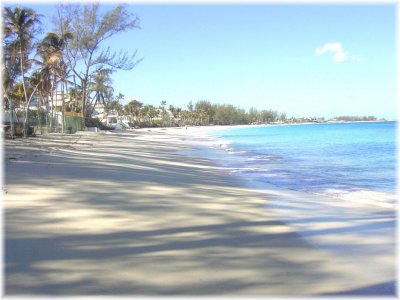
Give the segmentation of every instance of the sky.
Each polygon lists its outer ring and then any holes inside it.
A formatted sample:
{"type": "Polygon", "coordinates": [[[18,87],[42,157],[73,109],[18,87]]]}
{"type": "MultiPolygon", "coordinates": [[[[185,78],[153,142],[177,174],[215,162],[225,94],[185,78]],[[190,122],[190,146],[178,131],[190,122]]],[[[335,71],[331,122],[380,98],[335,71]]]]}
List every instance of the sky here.
{"type": "MultiPolygon", "coordinates": [[[[124,103],[136,99],[147,104],[159,105],[162,100],[175,106],[186,108],[189,101],[207,100],[213,103],[230,104],[243,108],[271,109],[286,113],[288,117],[300,117],[305,116],[330,118],[342,115],[370,115],[396,119],[396,3],[342,4],[280,4],[276,3],[236,4],[148,4],[128,2],[128,10],[140,17],[140,28],[122,33],[108,40],[106,44],[117,50],[137,51],[137,58],[144,58],[132,71],[119,71],[113,74],[115,94],[121,93],[125,95],[124,103]]],[[[49,28],[56,2],[37,3],[24,1],[24,5],[44,15],[49,28]]],[[[115,3],[108,3],[105,9],[114,7],[115,3]]]]}

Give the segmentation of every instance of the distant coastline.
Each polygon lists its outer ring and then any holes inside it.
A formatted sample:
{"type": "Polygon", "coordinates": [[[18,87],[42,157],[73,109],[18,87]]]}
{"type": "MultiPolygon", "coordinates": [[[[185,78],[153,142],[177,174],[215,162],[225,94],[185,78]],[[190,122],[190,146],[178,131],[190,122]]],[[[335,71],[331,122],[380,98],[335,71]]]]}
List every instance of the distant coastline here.
{"type": "Polygon", "coordinates": [[[286,123],[279,122],[271,123],[249,124],[243,124],[221,125],[216,125],[212,124],[206,125],[195,125],[192,127],[213,127],[217,129],[218,128],[245,128],[254,127],[275,126],[289,126],[287,125],[293,126],[308,125],[329,124],[337,124],[364,123],[371,123],[392,122],[397,122],[397,120],[390,120],[382,119],[384,120],[366,121],[333,121],[333,120],[322,122],[302,122],[290,123],[286,122],[286,123]]]}

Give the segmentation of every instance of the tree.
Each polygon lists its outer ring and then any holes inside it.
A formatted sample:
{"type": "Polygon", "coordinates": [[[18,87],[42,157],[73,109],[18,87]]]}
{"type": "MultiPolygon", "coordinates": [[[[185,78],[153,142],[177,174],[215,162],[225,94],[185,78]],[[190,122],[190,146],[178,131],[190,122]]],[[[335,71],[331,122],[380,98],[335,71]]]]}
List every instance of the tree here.
{"type": "Polygon", "coordinates": [[[193,103],[194,102],[190,101],[187,106],[187,109],[191,112],[193,112],[194,108],[193,103]]]}
{"type": "Polygon", "coordinates": [[[160,102],[160,106],[159,106],[162,118],[162,125],[164,128],[165,124],[165,120],[166,110],[165,111],[166,101],[164,100],[160,102]]]}
{"type": "Polygon", "coordinates": [[[140,116],[140,110],[142,109],[143,105],[143,103],[142,103],[137,100],[131,100],[125,107],[125,111],[130,115],[134,117],[135,121],[138,121],[138,117],[140,116]]]}
{"type": "Polygon", "coordinates": [[[217,124],[223,125],[227,125],[240,124],[241,122],[240,114],[239,109],[235,107],[232,105],[222,104],[224,105],[217,105],[216,108],[215,121],[216,119],[217,124]]]}
{"type": "Polygon", "coordinates": [[[90,92],[94,92],[94,99],[92,104],[91,105],[93,110],[97,103],[105,105],[112,96],[114,90],[112,85],[111,72],[109,69],[104,69],[102,70],[101,70],[95,74],[95,78],[93,82],[90,83],[90,92]]]}
{"type": "Polygon", "coordinates": [[[42,128],[41,117],[40,112],[41,114],[41,103],[43,103],[43,94],[47,92],[46,91],[48,88],[48,78],[46,78],[46,73],[42,70],[46,70],[44,69],[39,69],[34,72],[31,76],[29,80],[29,81],[32,86],[38,86],[36,90],[37,110],[37,116],[40,128],[41,133],[43,133],[42,128]]]}
{"type": "MultiPolygon", "coordinates": [[[[25,82],[25,73],[29,70],[32,61],[28,59],[33,47],[33,40],[35,36],[40,30],[41,21],[40,20],[41,15],[37,14],[34,10],[26,8],[21,8],[17,7],[13,9],[9,7],[6,7],[3,12],[4,24],[4,32],[5,36],[4,43],[8,45],[9,49],[7,50],[13,53],[12,55],[19,64],[19,75],[17,70],[12,70],[15,76],[20,75],[23,88],[25,103],[25,108],[27,111],[29,104],[29,99],[25,82]]],[[[24,136],[26,136],[25,123],[24,125],[24,136]]],[[[9,98],[10,104],[12,108],[12,99],[9,98]]],[[[12,81],[8,81],[8,83],[12,83],[12,81]]]]}
{"type": "Polygon", "coordinates": [[[276,111],[270,110],[264,110],[261,112],[262,120],[267,123],[271,123],[276,121],[278,117],[278,113],[276,111]]]}
{"type": "Polygon", "coordinates": [[[16,115],[14,111],[13,98],[13,91],[19,71],[19,62],[17,57],[17,53],[16,49],[15,42],[7,43],[7,39],[5,37],[3,40],[3,46],[4,64],[2,64],[2,78],[3,80],[2,85],[3,91],[4,107],[8,109],[10,114],[11,138],[14,138],[15,131],[14,128],[14,116],[16,115]]]}
{"type": "Polygon", "coordinates": [[[260,114],[258,110],[256,108],[252,107],[249,109],[248,116],[249,114],[249,119],[250,123],[260,122],[260,114]]]}
{"type": "Polygon", "coordinates": [[[158,110],[152,105],[145,105],[143,109],[145,111],[146,115],[149,119],[151,124],[153,123],[153,119],[159,115],[158,110]]]}
{"type": "Polygon", "coordinates": [[[194,116],[195,114],[189,110],[183,110],[182,112],[181,110],[181,114],[182,120],[184,125],[194,125],[194,116]]]}
{"type": "Polygon", "coordinates": [[[84,116],[86,112],[86,107],[89,100],[90,82],[91,78],[94,78],[94,74],[107,67],[112,72],[119,69],[126,70],[131,70],[140,60],[134,62],[135,53],[129,57],[127,53],[121,53],[111,52],[110,47],[104,49],[102,46],[103,42],[116,34],[132,29],[139,28],[139,18],[128,12],[125,5],[118,5],[113,9],[105,13],[101,13],[99,4],[89,4],[82,6],[76,5],[58,6],[58,13],[55,22],[58,29],[61,33],[68,32],[72,32],[74,36],[72,41],[67,48],[67,58],[74,74],[78,77],[81,82],[82,90],[82,112],[84,116]]]}
{"type": "Polygon", "coordinates": [[[209,101],[205,100],[201,100],[195,103],[195,111],[201,111],[205,113],[206,115],[206,117],[203,116],[204,121],[202,122],[206,122],[208,123],[213,122],[215,114],[215,108],[209,101]]]}
{"type": "Polygon", "coordinates": [[[113,112],[117,114],[117,116],[124,114],[124,108],[122,104],[120,102],[124,99],[124,95],[120,93],[113,99],[115,100],[111,100],[107,101],[104,107],[105,111],[107,115],[111,112],[113,112]]]}
{"type": "Polygon", "coordinates": [[[177,108],[172,105],[169,105],[169,110],[171,113],[173,118],[173,122],[172,122],[174,126],[178,124],[177,121],[180,118],[181,110],[180,108],[177,108]]]}
{"type": "Polygon", "coordinates": [[[69,69],[64,60],[64,50],[69,41],[74,37],[71,32],[65,32],[60,35],[53,32],[47,33],[47,34],[38,47],[38,53],[41,57],[43,61],[42,64],[43,68],[49,71],[51,86],[50,92],[51,104],[51,114],[52,116],[51,121],[53,121],[54,115],[54,97],[55,99],[55,106],[57,109],[58,103],[58,85],[61,85],[62,119],[63,117],[62,128],[64,132],[64,120],[65,100],[64,93],[67,88],[69,69]]]}
{"type": "MultiPolygon", "coordinates": [[[[77,113],[82,112],[78,103],[83,101],[82,100],[81,98],[82,94],[81,88],[79,85],[75,84],[74,87],[70,87],[68,90],[68,94],[71,100],[68,107],[70,111],[77,112],[77,113]]],[[[108,105],[105,105],[105,111],[107,106],[108,105]]]]}

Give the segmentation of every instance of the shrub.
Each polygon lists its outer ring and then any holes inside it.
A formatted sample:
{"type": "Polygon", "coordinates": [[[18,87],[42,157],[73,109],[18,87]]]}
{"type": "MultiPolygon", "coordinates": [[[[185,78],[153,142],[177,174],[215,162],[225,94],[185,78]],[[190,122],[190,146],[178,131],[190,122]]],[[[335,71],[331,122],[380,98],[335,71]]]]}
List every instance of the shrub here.
{"type": "Polygon", "coordinates": [[[115,128],[108,126],[107,126],[100,122],[101,121],[97,118],[94,118],[89,117],[85,118],[85,126],[88,127],[97,127],[101,130],[111,130],[115,128]]]}
{"type": "MultiPolygon", "coordinates": [[[[22,122],[15,122],[14,124],[15,136],[20,137],[24,136],[23,135],[23,130],[24,126],[22,122]]],[[[5,134],[7,135],[11,135],[11,126],[10,122],[5,122],[5,134]]],[[[26,126],[27,128],[27,136],[35,136],[33,127],[27,124],[26,126]]]]}

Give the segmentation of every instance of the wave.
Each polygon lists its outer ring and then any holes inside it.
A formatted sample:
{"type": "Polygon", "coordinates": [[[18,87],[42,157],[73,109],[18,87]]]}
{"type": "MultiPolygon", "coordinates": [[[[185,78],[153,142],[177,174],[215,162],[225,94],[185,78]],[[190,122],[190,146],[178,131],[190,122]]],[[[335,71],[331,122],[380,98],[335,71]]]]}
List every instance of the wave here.
{"type": "Polygon", "coordinates": [[[272,155],[257,155],[253,156],[250,156],[246,158],[246,161],[251,162],[263,162],[275,161],[281,159],[281,157],[272,155]]]}
{"type": "Polygon", "coordinates": [[[370,189],[367,182],[364,187],[357,180],[353,181],[335,177],[326,170],[317,170],[318,174],[307,174],[301,169],[292,170],[290,165],[278,162],[281,158],[271,155],[255,155],[250,151],[243,151],[230,148],[224,149],[217,149],[217,152],[233,154],[233,156],[225,156],[218,162],[224,164],[226,170],[230,173],[243,179],[251,184],[257,183],[257,186],[270,185],[285,189],[323,196],[322,198],[332,198],[339,199],[343,201],[386,208],[395,209],[397,199],[395,194],[388,192],[370,189]]]}
{"type": "Polygon", "coordinates": [[[281,188],[321,196],[322,199],[332,198],[354,203],[370,206],[370,205],[393,209],[397,209],[397,195],[394,193],[374,190],[341,182],[333,182],[320,177],[315,178],[311,177],[305,177],[301,174],[293,172],[291,173],[283,171],[279,172],[275,171],[269,171],[261,167],[251,166],[226,168],[232,174],[240,177],[251,185],[255,185],[261,188],[265,185],[267,186],[272,185],[281,188]]]}
{"type": "Polygon", "coordinates": [[[397,209],[397,195],[392,193],[384,192],[369,190],[361,190],[352,191],[336,189],[332,189],[330,188],[319,194],[330,197],[334,197],[341,200],[351,202],[362,204],[372,205],[386,208],[397,209]]]}
{"type": "Polygon", "coordinates": [[[349,202],[355,202],[390,208],[396,208],[396,197],[395,193],[396,179],[394,168],[393,139],[390,128],[374,129],[369,124],[361,126],[346,125],[345,128],[334,126],[316,126],[291,129],[279,127],[273,128],[264,128],[230,129],[229,134],[219,131],[217,135],[196,137],[196,144],[202,146],[199,154],[215,161],[226,170],[248,182],[263,185],[273,185],[284,189],[297,191],[329,197],[349,202]]]}

